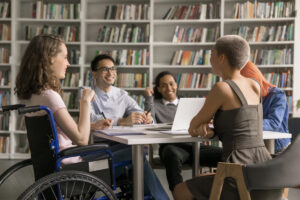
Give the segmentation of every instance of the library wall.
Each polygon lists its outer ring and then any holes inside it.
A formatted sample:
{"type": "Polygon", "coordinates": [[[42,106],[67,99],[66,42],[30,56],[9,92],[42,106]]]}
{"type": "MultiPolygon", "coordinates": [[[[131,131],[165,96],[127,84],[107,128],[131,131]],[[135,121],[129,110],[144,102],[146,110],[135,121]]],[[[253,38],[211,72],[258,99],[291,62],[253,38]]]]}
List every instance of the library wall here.
{"type": "MultiPolygon", "coordinates": [[[[63,0],[6,0],[0,2],[0,105],[4,105],[19,102],[14,94],[15,79],[22,56],[31,38],[40,33],[48,33],[61,34],[65,41],[69,52],[70,66],[67,70],[66,77],[62,82],[63,98],[72,116],[77,120],[79,111],[75,100],[79,86],[91,85],[90,63],[94,56],[100,53],[108,53],[118,61],[118,77],[116,85],[125,89],[142,107],[144,101],[143,92],[146,86],[153,86],[154,79],[159,72],[167,70],[174,73],[178,83],[179,95],[187,97],[204,96],[208,93],[213,84],[220,79],[211,73],[210,58],[211,49],[218,37],[229,34],[237,34],[245,38],[251,46],[251,60],[257,64],[268,80],[285,91],[287,95],[291,114],[296,112],[295,106],[300,97],[300,79],[296,79],[300,74],[300,57],[295,55],[300,55],[300,41],[300,24],[299,15],[295,17],[294,9],[299,10],[300,3],[294,0],[168,0],[63,0]]],[[[7,114],[0,112],[0,158],[23,158],[28,157],[28,145],[25,134],[24,120],[15,113],[7,114]]]]}

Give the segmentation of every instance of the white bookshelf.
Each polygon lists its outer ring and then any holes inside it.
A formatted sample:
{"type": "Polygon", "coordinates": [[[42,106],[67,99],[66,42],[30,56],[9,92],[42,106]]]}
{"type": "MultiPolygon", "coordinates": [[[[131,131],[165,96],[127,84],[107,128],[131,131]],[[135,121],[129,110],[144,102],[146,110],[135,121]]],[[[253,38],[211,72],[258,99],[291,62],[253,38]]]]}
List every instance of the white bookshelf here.
{"type": "MultiPolygon", "coordinates": [[[[90,69],[90,63],[94,56],[97,50],[147,49],[150,52],[149,63],[145,64],[130,65],[126,64],[118,67],[118,73],[148,73],[148,80],[147,85],[152,86],[155,77],[159,72],[167,70],[175,74],[182,73],[211,73],[211,69],[210,64],[196,65],[171,65],[170,61],[175,50],[186,50],[195,51],[201,49],[210,49],[214,46],[214,42],[182,43],[173,43],[172,40],[176,26],[187,28],[191,27],[195,28],[202,27],[210,28],[219,26],[219,36],[230,34],[234,27],[245,26],[258,26],[263,25],[268,26],[294,23],[294,40],[288,41],[256,42],[249,42],[252,49],[260,49],[265,48],[269,49],[289,47],[293,49],[293,64],[258,64],[258,66],[264,73],[279,72],[285,70],[290,70],[293,76],[293,82],[292,87],[281,88],[285,91],[293,94],[294,101],[300,99],[300,88],[294,87],[300,85],[296,77],[300,75],[300,69],[296,67],[300,62],[300,58],[296,57],[300,52],[300,45],[294,45],[300,42],[300,29],[299,31],[300,23],[299,17],[273,18],[234,19],[231,17],[235,3],[239,3],[246,2],[246,0],[75,0],[71,1],[67,0],[48,0],[43,2],[54,3],[80,3],[80,17],[77,19],[38,19],[32,18],[32,4],[37,0],[10,0],[11,4],[11,16],[8,18],[0,18],[0,24],[11,24],[11,41],[6,41],[0,40],[0,47],[5,47],[9,48],[10,54],[9,63],[0,63],[0,70],[10,70],[10,86],[0,86],[0,91],[10,91],[11,95],[10,100],[12,104],[19,102],[14,94],[15,80],[20,62],[22,56],[29,41],[25,39],[25,27],[28,26],[34,27],[46,25],[51,26],[75,26],[79,28],[80,34],[78,41],[66,42],[68,49],[76,50],[80,50],[80,56],[77,63],[71,64],[67,71],[71,73],[79,73],[79,79],[78,86],[85,85],[86,74],[90,69]],[[99,26],[116,27],[120,27],[124,24],[144,27],[149,25],[150,30],[149,41],[145,42],[124,42],[118,43],[97,41],[99,26]],[[218,6],[219,15],[212,19],[195,19],[167,20],[161,19],[172,6],[190,5],[199,4],[206,4],[212,3],[218,6]],[[117,20],[113,19],[105,19],[105,10],[108,5],[116,5],[119,4],[147,4],[149,7],[148,19],[117,20]]],[[[26,135],[25,130],[18,130],[18,117],[16,113],[12,113],[10,117],[9,130],[0,131],[0,136],[6,135],[10,137],[10,148],[8,153],[0,153],[0,159],[7,158],[27,158],[30,154],[20,152],[20,148],[24,146],[26,135]]],[[[179,94],[182,96],[201,96],[205,95],[209,92],[210,88],[179,88],[179,94]]],[[[143,94],[144,87],[138,88],[130,87],[125,89],[131,94],[139,95],[143,94]]],[[[67,92],[77,92],[77,87],[71,86],[63,86],[62,89],[67,92]]],[[[296,10],[299,10],[300,4],[295,0],[282,0],[285,1],[294,2],[296,10]]],[[[68,109],[72,115],[78,115],[78,108],[68,109]]],[[[274,0],[249,0],[252,2],[277,2],[274,0]]]]}

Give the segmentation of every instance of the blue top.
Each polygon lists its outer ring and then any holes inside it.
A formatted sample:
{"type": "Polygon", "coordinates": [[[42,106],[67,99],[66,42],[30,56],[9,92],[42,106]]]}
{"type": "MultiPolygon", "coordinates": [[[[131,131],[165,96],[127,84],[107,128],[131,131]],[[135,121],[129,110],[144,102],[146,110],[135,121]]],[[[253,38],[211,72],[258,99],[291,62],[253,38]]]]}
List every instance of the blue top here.
{"type": "Polygon", "coordinates": [[[112,125],[117,125],[117,123],[118,119],[126,117],[131,113],[134,112],[139,112],[143,113],[143,111],[138,105],[134,99],[130,97],[126,91],[122,89],[112,86],[110,91],[106,93],[106,92],[97,87],[95,87],[95,98],[93,104],[92,102],[91,111],[91,121],[94,122],[104,118],[101,114],[102,111],[107,119],[108,118],[109,118],[114,120],[112,125]]]}
{"type": "MultiPolygon", "coordinates": [[[[279,132],[288,133],[288,120],[289,114],[286,96],[284,91],[276,87],[270,87],[269,89],[269,93],[263,100],[263,130],[266,131],[274,131],[279,132]]],[[[286,138],[288,139],[276,139],[275,142],[275,152],[279,151],[290,143],[290,139],[286,138]]]]}

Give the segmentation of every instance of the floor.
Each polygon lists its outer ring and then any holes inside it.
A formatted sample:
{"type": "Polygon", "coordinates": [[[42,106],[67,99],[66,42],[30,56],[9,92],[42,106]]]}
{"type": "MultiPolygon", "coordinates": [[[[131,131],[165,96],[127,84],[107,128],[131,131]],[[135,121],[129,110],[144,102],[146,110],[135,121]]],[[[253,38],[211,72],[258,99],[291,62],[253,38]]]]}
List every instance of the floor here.
{"type": "MultiPolygon", "coordinates": [[[[27,167],[25,168],[20,170],[14,175],[8,179],[4,183],[4,184],[0,186],[0,195],[1,199],[6,200],[14,200],[30,185],[34,182],[33,175],[33,171],[31,167],[27,167]]],[[[165,174],[165,170],[159,169],[160,170],[155,170],[155,171],[162,183],[165,189],[168,193],[170,197],[170,200],[173,200],[172,196],[168,188],[168,186],[165,174]]],[[[10,166],[17,162],[21,160],[0,160],[0,173],[1,173],[10,166]]],[[[298,200],[300,195],[300,190],[293,189],[289,189],[289,200],[298,200]]],[[[183,172],[183,176],[185,180],[191,178],[192,174],[191,170],[186,170],[184,171],[183,172]]]]}

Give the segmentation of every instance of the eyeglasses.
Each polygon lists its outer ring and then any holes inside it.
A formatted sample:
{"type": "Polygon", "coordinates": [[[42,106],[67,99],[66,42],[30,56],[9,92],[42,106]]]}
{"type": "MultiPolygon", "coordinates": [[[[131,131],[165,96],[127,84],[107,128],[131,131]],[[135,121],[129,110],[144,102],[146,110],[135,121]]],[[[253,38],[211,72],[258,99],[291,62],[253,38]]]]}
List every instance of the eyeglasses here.
{"type": "Polygon", "coordinates": [[[114,72],[118,69],[115,67],[100,67],[96,69],[99,70],[99,71],[108,73],[110,70],[110,72],[114,72]]]}

